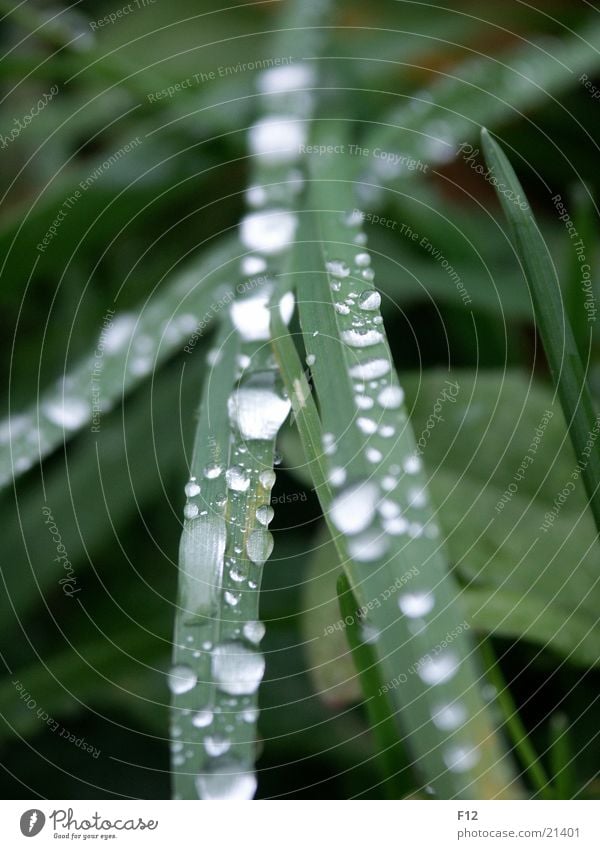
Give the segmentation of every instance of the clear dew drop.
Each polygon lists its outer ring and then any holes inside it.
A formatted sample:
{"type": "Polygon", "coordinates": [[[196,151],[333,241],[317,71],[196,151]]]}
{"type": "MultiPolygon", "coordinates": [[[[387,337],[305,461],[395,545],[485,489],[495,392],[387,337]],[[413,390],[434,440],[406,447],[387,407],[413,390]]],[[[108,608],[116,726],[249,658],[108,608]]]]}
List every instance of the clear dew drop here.
{"type": "Polygon", "coordinates": [[[335,467],[331,469],[328,478],[329,482],[334,486],[337,487],[341,486],[345,483],[347,475],[346,470],[342,467],[335,467]]]}
{"type": "Polygon", "coordinates": [[[267,264],[264,258],[256,255],[250,255],[243,258],[241,262],[241,268],[242,274],[249,276],[262,273],[266,270],[267,264]]]}
{"type": "Polygon", "coordinates": [[[398,409],[402,404],[404,400],[404,393],[401,387],[396,385],[389,385],[382,389],[377,396],[377,400],[380,406],[386,409],[398,409]]]}
{"type": "Polygon", "coordinates": [[[301,121],[287,116],[269,116],[258,121],[250,128],[248,141],[250,150],[253,154],[268,157],[268,163],[278,163],[291,161],[297,158],[300,146],[304,143],[306,135],[306,127],[301,121]]]}
{"type": "Polygon", "coordinates": [[[377,429],[377,423],[373,420],[366,417],[358,417],[356,421],[357,426],[361,432],[367,435],[370,435],[375,433],[377,429]]]}
{"type": "Polygon", "coordinates": [[[52,399],[47,401],[43,404],[42,409],[47,418],[56,425],[69,430],[73,430],[78,428],[86,422],[90,413],[90,406],[84,399],[76,398],[65,398],[63,399],[52,399]]]}
{"type": "Polygon", "coordinates": [[[368,461],[374,464],[379,462],[383,459],[383,453],[376,448],[372,446],[366,449],[365,455],[368,461]]]}
{"type": "Polygon", "coordinates": [[[370,311],[374,310],[378,310],[381,305],[381,295],[372,289],[367,289],[367,291],[361,294],[358,300],[358,305],[361,310],[366,310],[370,311]]]}
{"type": "Polygon", "coordinates": [[[381,425],[378,429],[378,434],[384,438],[388,438],[393,437],[396,431],[394,427],[390,425],[381,425]]]}
{"type": "Polygon", "coordinates": [[[265,625],[260,621],[249,621],[244,624],[243,629],[243,635],[248,641],[254,644],[258,644],[263,638],[265,634],[265,625]]]}
{"type": "Polygon", "coordinates": [[[250,477],[247,471],[240,466],[236,465],[227,469],[225,477],[228,488],[234,491],[241,492],[247,491],[250,485],[250,477]]]}
{"type": "Polygon", "coordinates": [[[217,757],[226,753],[231,748],[231,740],[221,735],[209,735],[204,738],[204,747],[208,755],[212,757],[217,757]]]}
{"type": "Polygon", "coordinates": [[[355,396],[355,402],[358,408],[363,410],[370,409],[374,406],[374,402],[372,398],[367,395],[359,394],[355,396]]]}
{"type": "Polygon", "coordinates": [[[265,530],[255,530],[250,533],[247,542],[246,547],[248,558],[254,563],[262,566],[268,558],[272,552],[274,544],[273,537],[271,533],[265,530]]]}
{"type": "Polygon", "coordinates": [[[316,356],[313,354],[308,354],[306,358],[306,364],[310,367],[314,365],[316,361],[316,356]]]}
{"type": "Polygon", "coordinates": [[[260,251],[268,255],[278,253],[291,243],[294,237],[297,225],[297,219],[294,214],[282,209],[271,209],[273,210],[249,213],[242,220],[240,224],[240,237],[243,244],[249,249],[260,251]]]}
{"type": "Polygon", "coordinates": [[[243,438],[249,440],[271,440],[276,436],[279,429],[289,414],[291,407],[290,401],[276,392],[274,386],[244,386],[234,391],[230,396],[228,402],[228,409],[230,421],[237,429],[243,438]]]}
{"type": "Polygon", "coordinates": [[[263,487],[267,490],[271,490],[275,484],[276,478],[275,471],[268,469],[263,471],[259,475],[259,481],[263,487]]]}
{"type": "Polygon", "coordinates": [[[398,599],[398,605],[402,613],[409,618],[419,618],[430,613],[434,606],[435,600],[433,594],[426,592],[412,592],[402,594],[398,599]]]}
{"type": "Polygon", "coordinates": [[[454,731],[466,722],[468,714],[465,705],[459,701],[453,703],[442,703],[435,706],[432,711],[432,720],[434,724],[439,730],[446,731],[454,731]]]}
{"type": "Polygon", "coordinates": [[[387,533],[393,536],[398,536],[407,533],[409,529],[409,523],[402,515],[383,519],[383,527],[386,532],[387,533]]]}
{"type": "Polygon", "coordinates": [[[168,676],[168,685],[170,690],[173,694],[178,695],[185,693],[193,689],[197,682],[197,678],[196,674],[191,667],[183,664],[176,664],[170,670],[168,676]]]}
{"type": "Polygon", "coordinates": [[[361,272],[361,278],[368,282],[373,282],[375,275],[375,271],[371,268],[364,268],[361,272]]]}
{"type": "Polygon", "coordinates": [[[347,278],[350,274],[350,267],[344,261],[337,259],[326,261],[326,268],[329,273],[338,278],[347,278]]]}
{"type": "Polygon", "coordinates": [[[338,314],[343,315],[348,315],[350,312],[350,308],[346,304],[337,302],[334,304],[334,308],[338,314]]]}
{"type": "MultiPolygon", "coordinates": [[[[263,284],[260,291],[255,293],[251,296],[235,300],[230,307],[230,315],[233,323],[243,340],[247,342],[258,341],[267,341],[270,337],[270,325],[271,315],[269,307],[272,288],[263,284]]],[[[294,312],[295,300],[292,292],[286,292],[280,300],[279,305],[280,314],[283,321],[287,326],[294,312]]],[[[246,357],[245,368],[251,361],[246,357]]]]}
{"type": "Polygon", "coordinates": [[[186,600],[187,612],[193,615],[212,615],[218,599],[218,589],[220,585],[226,541],[226,524],[223,516],[213,515],[194,518],[185,523],[179,547],[180,579],[182,583],[182,595],[186,600]],[[201,580],[197,575],[198,562],[203,563],[204,573],[201,580]]]}
{"type": "Polygon", "coordinates": [[[473,768],[480,761],[480,751],[475,747],[469,747],[461,745],[450,745],[442,753],[443,760],[448,768],[451,772],[460,773],[466,772],[473,768]]]}
{"type": "Polygon", "coordinates": [[[133,334],[136,323],[136,317],[130,314],[122,314],[115,317],[111,324],[101,332],[100,343],[108,354],[112,354],[124,348],[127,343],[133,334]]]}
{"type": "Polygon", "coordinates": [[[355,483],[349,486],[333,500],[330,510],[330,516],[333,523],[340,532],[349,535],[357,534],[366,529],[371,523],[374,517],[379,493],[377,487],[374,483],[366,481],[355,483]]]}
{"type": "Polygon", "coordinates": [[[354,260],[355,263],[358,267],[363,268],[369,266],[371,263],[371,258],[368,252],[360,252],[355,255],[354,260]]]}
{"type": "Polygon", "coordinates": [[[239,603],[241,599],[241,593],[237,592],[233,592],[229,590],[225,590],[224,595],[224,599],[226,604],[231,607],[236,607],[239,603]]]}
{"type": "Polygon", "coordinates": [[[194,727],[199,728],[203,728],[208,726],[212,723],[213,719],[213,711],[206,709],[195,712],[192,718],[191,722],[194,727]]]}
{"type": "Polygon", "coordinates": [[[220,690],[230,695],[248,695],[256,692],[264,674],[265,668],[265,661],[263,655],[239,642],[225,642],[215,648],[212,655],[212,666],[213,676],[218,685],[220,690]]]}
{"type": "Polygon", "coordinates": [[[371,645],[375,644],[381,636],[380,630],[374,625],[368,622],[364,622],[361,626],[360,631],[360,635],[362,642],[371,645]]]}
{"type": "Polygon", "coordinates": [[[223,469],[219,464],[214,463],[206,466],[203,473],[205,478],[211,480],[217,479],[222,473],[223,469]]]}
{"type": "Polygon", "coordinates": [[[256,722],[258,718],[259,712],[256,708],[247,708],[242,712],[241,716],[243,721],[249,724],[256,722]]]}
{"type": "Polygon", "coordinates": [[[383,336],[381,332],[373,329],[363,330],[349,329],[341,332],[341,337],[344,342],[351,347],[360,348],[370,347],[383,342],[383,336]]]}
{"type": "Polygon", "coordinates": [[[382,358],[377,358],[358,363],[350,367],[349,372],[350,376],[362,380],[372,380],[383,376],[389,372],[391,367],[390,361],[382,358]]]}
{"type": "Polygon", "coordinates": [[[452,678],[458,670],[459,666],[459,660],[457,655],[452,652],[446,652],[434,657],[427,656],[423,661],[418,670],[418,675],[425,684],[432,686],[438,685],[444,683],[452,678]]]}
{"type": "Polygon", "coordinates": [[[406,473],[411,475],[416,474],[421,470],[422,464],[418,456],[414,455],[410,455],[404,460],[403,467],[406,473]]]}
{"type": "Polygon", "coordinates": [[[192,519],[198,516],[199,512],[198,505],[191,503],[187,503],[184,507],[184,517],[187,519],[192,519]]]}
{"type": "Polygon", "coordinates": [[[386,519],[391,519],[396,517],[400,515],[401,511],[400,506],[396,503],[388,499],[384,499],[379,503],[378,507],[378,511],[381,516],[386,519]]]}
{"type": "Polygon", "coordinates": [[[196,776],[195,782],[198,795],[200,799],[211,800],[249,800],[253,798],[257,787],[257,780],[254,773],[246,769],[243,765],[232,763],[228,764],[216,763],[212,771],[196,776]]]}
{"type": "Polygon", "coordinates": [[[195,478],[191,478],[185,486],[184,488],[185,494],[188,498],[194,497],[200,493],[201,489],[197,483],[195,478]]]}
{"type": "Polygon", "coordinates": [[[280,94],[290,92],[300,88],[305,88],[314,84],[314,77],[312,69],[308,66],[304,64],[294,64],[296,65],[281,66],[268,69],[259,75],[257,84],[259,91],[264,94],[280,94]]]}
{"type": "Polygon", "coordinates": [[[265,527],[269,525],[272,520],[274,516],[274,512],[273,508],[268,505],[261,505],[256,511],[256,517],[259,522],[265,527]]]}

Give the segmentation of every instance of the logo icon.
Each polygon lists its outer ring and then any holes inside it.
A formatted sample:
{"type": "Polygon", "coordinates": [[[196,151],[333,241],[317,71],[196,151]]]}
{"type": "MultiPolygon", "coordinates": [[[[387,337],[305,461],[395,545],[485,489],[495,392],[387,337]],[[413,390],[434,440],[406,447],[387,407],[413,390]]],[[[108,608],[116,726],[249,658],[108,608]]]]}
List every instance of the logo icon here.
{"type": "Polygon", "coordinates": [[[24,812],[20,819],[20,828],[23,835],[29,837],[35,836],[41,832],[45,824],[45,815],[40,809],[31,809],[24,812]]]}

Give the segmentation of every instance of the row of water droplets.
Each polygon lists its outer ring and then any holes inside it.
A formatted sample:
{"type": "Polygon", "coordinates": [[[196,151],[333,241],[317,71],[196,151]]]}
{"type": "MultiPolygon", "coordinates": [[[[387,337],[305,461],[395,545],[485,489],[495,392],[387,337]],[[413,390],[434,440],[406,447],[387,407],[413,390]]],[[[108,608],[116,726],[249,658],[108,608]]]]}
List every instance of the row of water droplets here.
{"type": "MultiPolygon", "coordinates": [[[[258,619],[258,594],[263,566],[273,550],[273,538],[268,528],[273,516],[269,495],[276,479],[273,469],[274,440],[292,405],[282,390],[276,365],[269,348],[271,306],[280,256],[292,245],[298,221],[293,209],[303,183],[298,164],[311,106],[311,94],[303,90],[313,82],[310,67],[299,64],[270,69],[259,76],[258,84],[267,112],[249,131],[250,154],[256,158],[254,176],[246,195],[249,210],[240,223],[240,240],[247,251],[239,266],[245,283],[236,289],[243,294],[230,305],[230,321],[239,341],[236,384],[226,404],[232,435],[227,465],[213,464],[204,471],[213,481],[222,480],[227,521],[205,515],[197,501],[201,492],[201,482],[190,479],[186,488],[185,520],[222,522],[217,551],[213,543],[209,556],[217,555],[221,572],[213,582],[218,597],[209,600],[209,607],[218,607],[221,621],[217,643],[210,645],[210,674],[217,688],[211,703],[191,712],[187,718],[202,740],[206,755],[195,781],[200,798],[252,798],[257,784],[252,765],[257,712],[256,695],[265,670],[265,658],[258,648],[265,627],[258,619]]],[[[192,691],[197,683],[192,669],[176,667],[171,673],[172,686],[192,691]]],[[[293,294],[284,292],[275,306],[285,324],[291,320],[295,305],[293,294]]],[[[174,766],[182,766],[184,757],[175,740],[174,766]]],[[[208,356],[213,365],[219,360],[218,350],[208,356]]]]}
{"type": "MultiPolygon", "coordinates": [[[[404,393],[396,378],[382,329],[381,296],[373,286],[374,276],[364,233],[359,226],[363,216],[356,213],[343,215],[342,224],[347,236],[339,257],[327,258],[326,267],[340,338],[348,353],[344,358],[354,393],[355,415],[352,425],[358,430],[363,447],[363,469],[368,470],[365,477],[349,480],[347,469],[356,464],[347,460],[337,461],[338,452],[343,458],[346,453],[335,434],[324,432],[322,450],[328,459],[329,479],[334,496],[329,513],[330,521],[344,537],[347,551],[354,562],[373,568],[393,553],[398,544],[393,539],[402,538],[405,548],[410,547],[410,563],[424,563],[439,532],[429,501],[422,461],[416,449],[404,407],[404,393]]],[[[432,565],[387,602],[397,606],[420,662],[416,665],[416,673],[431,695],[427,700],[430,719],[443,738],[442,757],[445,765],[451,772],[464,773],[475,767],[481,757],[478,748],[464,732],[470,713],[465,701],[445,686],[453,682],[460,670],[462,656],[450,646],[436,654],[431,653],[439,586],[440,604],[445,605],[443,583],[445,566],[442,562],[437,569],[432,565]],[[453,734],[464,739],[454,743],[453,734]]],[[[364,623],[364,639],[376,647],[381,634],[367,619],[364,623]]],[[[317,355],[309,353],[307,362],[314,367],[317,355]]]]}

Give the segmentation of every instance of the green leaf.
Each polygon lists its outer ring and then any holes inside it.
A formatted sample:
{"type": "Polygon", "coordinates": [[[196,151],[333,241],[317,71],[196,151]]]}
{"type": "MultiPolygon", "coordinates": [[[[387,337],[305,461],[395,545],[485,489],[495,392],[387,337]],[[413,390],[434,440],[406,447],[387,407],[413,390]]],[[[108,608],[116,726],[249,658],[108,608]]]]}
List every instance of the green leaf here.
{"type": "Polygon", "coordinates": [[[586,380],[586,376],[559,287],[553,263],[521,186],[508,160],[496,142],[482,129],[481,136],[483,149],[490,171],[496,172],[494,185],[509,225],[516,252],[531,291],[536,318],[553,380],[559,396],[577,459],[581,466],[581,473],[597,528],[600,532],[600,452],[595,444],[600,425],[586,380]]]}

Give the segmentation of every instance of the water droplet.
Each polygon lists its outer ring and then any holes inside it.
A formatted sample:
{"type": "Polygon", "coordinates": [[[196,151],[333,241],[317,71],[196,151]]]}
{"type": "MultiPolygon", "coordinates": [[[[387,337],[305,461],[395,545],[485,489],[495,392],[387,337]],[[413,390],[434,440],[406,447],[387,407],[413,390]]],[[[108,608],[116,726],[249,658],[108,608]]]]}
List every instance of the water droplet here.
{"type": "Polygon", "coordinates": [[[219,464],[214,463],[206,466],[204,470],[204,478],[213,480],[219,477],[222,473],[223,469],[219,464]]]}
{"type": "Polygon", "coordinates": [[[197,678],[196,674],[191,667],[183,664],[176,664],[171,669],[168,675],[168,685],[171,692],[177,695],[185,693],[193,689],[197,682],[197,678]]]}
{"type": "Polygon", "coordinates": [[[197,776],[195,782],[199,798],[207,800],[251,800],[256,792],[257,784],[256,776],[241,764],[230,763],[230,764],[216,764],[214,770],[197,776]]]}
{"type": "Polygon", "coordinates": [[[294,237],[297,225],[297,218],[293,213],[280,209],[250,213],[243,218],[240,225],[240,237],[243,244],[249,249],[263,252],[268,255],[278,253],[291,243],[294,237]]]}
{"type": "Polygon", "coordinates": [[[357,534],[366,529],[371,523],[375,514],[378,495],[378,488],[373,482],[358,482],[349,486],[333,500],[330,510],[331,520],[340,532],[350,535],[357,534]]]}
{"type": "Polygon", "coordinates": [[[274,516],[274,512],[273,508],[267,505],[261,505],[256,511],[256,517],[259,522],[266,527],[272,520],[274,516]]]}
{"type": "MultiPolygon", "coordinates": [[[[270,322],[271,316],[269,307],[272,288],[264,284],[259,291],[250,296],[236,300],[230,305],[230,313],[233,323],[243,340],[247,342],[256,341],[264,341],[270,339],[270,322]]],[[[279,307],[282,320],[287,325],[291,318],[295,304],[293,292],[286,292],[280,300],[279,307]]],[[[250,362],[248,357],[246,365],[250,362]]]]}
{"type": "Polygon", "coordinates": [[[241,262],[241,268],[242,274],[249,276],[262,273],[267,269],[267,263],[263,257],[252,255],[244,257],[241,262]]]}
{"type": "Polygon", "coordinates": [[[228,488],[240,492],[244,492],[248,490],[250,483],[250,477],[246,470],[238,465],[228,469],[225,476],[228,488]]]}
{"type": "Polygon", "coordinates": [[[350,313],[350,309],[347,305],[342,303],[337,302],[334,304],[334,308],[338,314],[344,315],[348,315],[350,313]]]}
{"type": "Polygon", "coordinates": [[[424,489],[419,489],[413,488],[408,491],[409,502],[409,506],[416,508],[424,507],[427,503],[427,495],[424,489]]]}
{"type": "Polygon", "coordinates": [[[282,397],[275,389],[273,376],[271,376],[272,385],[254,386],[246,385],[234,391],[230,396],[228,402],[228,410],[231,423],[238,429],[243,439],[272,440],[289,414],[291,407],[289,399],[282,397]]]}
{"type": "Polygon", "coordinates": [[[357,426],[361,432],[365,434],[370,435],[376,432],[377,428],[377,423],[373,420],[366,417],[358,417],[356,421],[357,426]]]}
{"type": "Polygon", "coordinates": [[[409,455],[405,460],[403,464],[404,469],[407,474],[417,474],[421,470],[422,466],[421,462],[418,456],[414,455],[409,455]]]}
{"type": "Polygon", "coordinates": [[[267,157],[267,163],[280,163],[294,160],[298,157],[299,151],[305,140],[306,134],[306,128],[303,122],[289,117],[269,116],[256,122],[249,130],[248,138],[249,148],[253,154],[267,157]]]}
{"type": "Polygon", "coordinates": [[[274,485],[276,480],[276,476],[273,470],[268,469],[261,472],[259,476],[259,480],[261,484],[264,488],[268,490],[272,489],[274,485]]]}
{"type": "Polygon", "coordinates": [[[387,518],[383,520],[383,527],[388,534],[396,536],[401,535],[407,532],[409,527],[408,521],[401,516],[395,516],[397,517],[387,518]]]}
{"type": "Polygon", "coordinates": [[[366,450],[365,454],[368,461],[372,463],[377,463],[382,460],[383,456],[382,452],[375,448],[371,446],[366,450]]]}
{"type": "Polygon", "coordinates": [[[455,730],[465,723],[468,715],[465,705],[459,702],[452,703],[443,703],[435,706],[432,710],[432,721],[437,728],[443,731],[451,731],[455,730]]]}
{"type": "Polygon", "coordinates": [[[221,735],[209,735],[204,738],[204,747],[208,755],[212,757],[217,757],[226,753],[231,748],[231,740],[221,735]]]}
{"type": "Polygon", "coordinates": [[[234,607],[238,605],[241,599],[241,593],[233,592],[227,589],[224,593],[224,597],[225,603],[231,607],[234,607]]]}
{"type": "Polygon", "coordinates": [[[451,679],[456,673],[459,667],[459,659],[453,652],[447,652],[434,657],[426,656],[418,670],[418,675],[424,683],[430,686],[434,686],[445,682],[451,679]]]}
{"type": "Polygon", "coordinates": [[[313,85],[314,81],[314,76],[312,70],[309,66],[301,64],[290,65],[271,68],[261,73],[258,79],[257,86],[260,92],[264,94],[278,94],[290,92],[301,88],[305,88],[313,85]]]}
{"type": "Polygon", "coordinates": [[[396,385],[389,385],[382,389],[377,396],[378,403],[385,409],[396,409],[400,407],[404,400],[404,393],[401,387],[396,385]]]}
{"type": "Polygon", "coordinates": [[[136,324],[136,317],[127,313],[116,316],[110,325],[102,330],[99,343],[107,353],[111,354],[115,353],[125,347],[132,335],[136,324]]]}
{"type": "Polygon", "coordinates": [[[357,348],[363,348],[372,346],[383,342],[383,337],[382,333],[374,329],[364,330],[349,329],[341,332],[341,338],[349,346],[357,348]]]}
{"type": "Polygon", "coordinates": [[[330,456],[336,453],[337,448],[336,444],[335,437],[332,433],[326,432],[322,434],[322,443],[323,451],[326,455],[330,456]]]}
{"type": "Polygon", "coordinates": [[[336,487],[342,486],[346,480],[346,470],[342,467],[333,467],[330,472],[328,479],[331,484],[336,487]]]}
{"type": "Polygon", "coordinates": [[[198,516],[199,510],[198,506],[195,504],[191,504],[189,503],[184,506],[184,517],[187,519],[192,519],[198,516]]]}
{"type": "Polygon", "coordinates": [[[265,662],[263,655],[239,642],[225,642],[215,648],[212,657],[212,668],[214,678],[221,690],[230,695],[247,695],[256,692],[264,674],[265,662]]]}
{"type": "Polygon", "coordinates": [[[316,361],[316,356],[313,354],[309,354],[306,358],[306,364],[310,367],[314,365],[316,361]]]}
{"type": "Polygon", "coordinates": [[[223,517],[214,515],[195,518],[185,523],[179,547],[180,579],[182,586],[182,597],[186,599],[187,611],[190,615],[211,616],[218,601],[218,590],[220,586],[226,541],[226,524],[223,517]],[[197,575],[198,563],[203,564],[202,576],[197,575]]]}
{"type": "Polygon", "coordinates": [[[398,600],[398,605],[402,613],[409,618],[418,618],[430,613],[433,608],[435,603],[433,594],[424,592],[414,592],[412,593],[406,593],[400,596],[398,600]]]}
{"type": "Polygon", "coordinates": [[[389,539],[380,531],[376,529],[371,529],[355,537],[348,541],[348,551],[353,560],[360,562],[372,562],[383,556],[389,548],[389,539]]]}
{"type": "Polygon", "coordinates": [[[244,624],[243,629],[243,634],[246,639],[255,644],[258,644],[263,638],[266,630],[264,623],[257,621],[249,621],[244,624]]]}
{"type": "Polygon", "coordinates": [[[263,565],[272,552],[274,544],[273,537],[271,533],[265,530],[256,530],[251,532],[248,538],[246,547],[248,558],[254,563],[258,565],[263,565]]]}
{"type": "Polygon", "coordinates": [[[384,438],[389,438],[393,436],[396,432],[394,427],[390,425],[381,425],[378,429],[378,434],[384,438]]]}
{"type": "Polygon", "coordinates": [[[188,483],[184,486],[185,495],[190,498],[195,496],[199,494],[201,490],[194,477],[192,477],[188,483]]]}
{"type": "Polygon", "coordinates": [[[213,714],[211,710],[205,709],[207,710],[200,710],[194,714],[191,721],[193,726],[197,728],[202,728],[206,727],[212,723],[213,719],[213,714]]]}
{"type": "Polygon", "coordinates": [[[375,271],[371,268],[366,268],[361,271],[361,276],[365,281],[369,282],[373,282],[375,275],[375,271]]]}
{"type": "Polygon", "coordinates": [[[355,264],[359,267],[363,268],[369,266],[371,262],[371,256],[366,252],[358,252],[354,258],[355,264]]]}
{"type": "Polygon", "coordinates": [[[47,418],[58,426],[69,430],[73,430],[78,428],[86,422],[90,414],[90,406],[84,399],[76,398],[65,398],[58,399],[51,399],[43,403],[42,409],[47,418]]]}
{"type": "Polygon", "coordinates": [[[374,403],[373,399],[367,395],[359,394],[355,396],[355,403],[359,409],[370,409],[373,407],[374,403]]]}
{"type": "Polygon", "coordinates": [[[401,510],[399,505],[392,501],[386,499],[382,500],[378,506],[378,511],[382,517],[387,519],[394,518],[400,515],[401,510]]]}
{"type": "Polygon", "coordinates": [[[374,290],[367,290],[360,295],[358,302],[360,309],[368,311],[375,311],[379,309],[381,304],[381,296],[379,292],[374,290]]]}
{"type": "Polygon", "coordinates": [[[451,772],[460,773],[467,772],[477,764],[480,759],[480,755],[479,750],[475,747],[470,748],[460,745],[453,745],[447,747],[442,753],[443,760],[448,768],[451,772]]]}
{"type": "Polygon", "coordinates": [[[259,185],[252,185],[245,191],[245,197],[247,204],[251,207],[255,208],[263,206],[266,204],[268,197],[267,193],[264,187],[259,185]]]}
{"type": "Polygon", "coordinates": [[[350,274],[350,267],[343,260],[334,259],[326,262],[326,268],[329,273],[339,278],[347,278],[350,274]]]}
{"type": "Polygon", "coordinates": [[[391,365],[388,360],[381,358],[376,358],[353,365],[349,370],[350,376],[361,380],[371,380],[385,375],[390,371],[391,365]]]}

